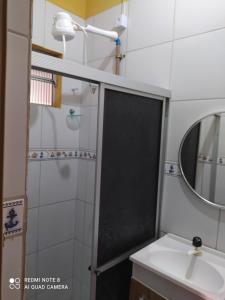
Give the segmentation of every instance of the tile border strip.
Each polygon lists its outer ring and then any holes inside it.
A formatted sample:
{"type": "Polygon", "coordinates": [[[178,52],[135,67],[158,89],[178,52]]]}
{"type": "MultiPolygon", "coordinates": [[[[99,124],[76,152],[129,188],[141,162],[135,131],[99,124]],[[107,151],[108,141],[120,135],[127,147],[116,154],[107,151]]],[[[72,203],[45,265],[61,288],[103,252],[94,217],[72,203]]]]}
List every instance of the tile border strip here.
{"type": "MultiPolygon", "coordinates": [[[[199,164],[200,163],[212,164],[213,160],[212,157],[203,155],[199,155],[198,160],[199,164]]],[[[225,157],[221,157],[223,156],[217,158],[217,165],[225,165],[225,157]]]]}
{"type": "MultiPolygon", "coordinates": [[[[176,176],[181,176],[181,173],[178,162],[170,161],[165,161],[164,168],[164,174],[171,176],[178,177],[176,176]]],[[[212,158],[209,156],[204,156],[200,155],[198,158],[198,163],[205,164],[212,164],[212,158]]],[[[218,157],[217,160],[217,165],[221,166],[225,166],[225,157],[218,157]]]]}
{"type": "Polygon", "coordinates": [[[94,151],[88,150],[68,149],[33,149],[29,151],[28,155],[28,159],[31,161],[35,161],[54,160],[77,159],[95,160],[96,158],[96,152],[94,151]]]}

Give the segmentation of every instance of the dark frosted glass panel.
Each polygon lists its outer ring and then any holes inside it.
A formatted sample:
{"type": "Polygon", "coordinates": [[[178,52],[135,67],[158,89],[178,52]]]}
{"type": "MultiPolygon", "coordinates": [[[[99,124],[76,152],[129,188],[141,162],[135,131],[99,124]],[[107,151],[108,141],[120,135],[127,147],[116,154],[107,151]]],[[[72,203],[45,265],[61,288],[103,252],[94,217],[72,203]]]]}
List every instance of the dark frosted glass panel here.
{"type": "Polygon", "coordinates": [[[111,90],[106,90],[105,96],[103,138],[102,167],[100,204],[99,234],[98,249],[98,266],[100,266],[148,240],[155,237],[155,231],[157,200],[158,176],[161,132],[162,102],[157,100],[144,97],[111,90]]]}
{"type": "Polygon", "coordinates": [[[132,263],[128,260],[125,261],[106,271],[99,276],[97,278],[97,283],[96,300],[129,300],[129,293],[131,280],[132,270],[132,263]]]}

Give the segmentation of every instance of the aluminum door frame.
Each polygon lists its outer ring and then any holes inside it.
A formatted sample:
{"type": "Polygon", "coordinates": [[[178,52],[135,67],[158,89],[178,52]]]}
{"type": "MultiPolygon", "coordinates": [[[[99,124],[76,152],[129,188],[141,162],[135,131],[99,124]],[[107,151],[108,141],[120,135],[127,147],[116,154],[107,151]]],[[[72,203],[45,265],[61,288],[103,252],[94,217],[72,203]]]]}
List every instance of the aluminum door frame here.
{"type": "Polygon", "coordinates": [[[96,300],[97,276],[101,273],[108,270],[126,259],[132,254],[151,243],[159,237],[160,233],[160,219],[162,196],[163,190],[164,168],[166,148],[167,134],[168,120],[169,102],[169,98],[153,95],[153,94],[116,86],[104,83],[100,83],[98,110],[97,136],[96,163],[95,188],[94,215],[94,227],[92,245],[92,262],[90,267],[91,277],[91,300],[96,300]],[[105,92],[106,89],[146,97],[146,98],[157,100],[163,103],[162,112],[161,135],[160,146],[159,169],[157,195],[156,225],[155,236],[154,238],[134,248],[100,267],[97,266],[98,250],[99,219],[100,209],[101,176],[102,158],[103,133],[104,125],[103,126],[104,119],[104,114],[105,92]]]}
{"type": "MultiPolygon", "coordinates": [[[[92,273],[91,288],[91,300],[95,300],[96,284],[96,278],[95,269],[97,265],[97,247],[95,248],[96,244],[98,241],[96,233],[98,228],[96,221],[98,224],[100,197],[98,200],[100,188],[99,184],[101,176],[101,161],[102,147],[103,125],[104,101],[104,90],[107,88],[114,90],[142,96],[158,100],[163,102],[161,138],[160,150],[159,171],[158,184],[157,207],[156,234],[156,239],[159,235],[159,229],[162,193],[164,174],[164,166],[166,146],[168,120],[169,102],[171,95],[170,90],[151,85],[141,82],[134,81],[122,76],[118,76],[73,62],[74,61],[65,60],[53,57],[40,53],[32,51],[31,66],[37,69],[49,72],[53,72],[59,75],[71,78],[86,82],[91,82],[99,85],[98,121],[97,150],[95,196],[95,208],[94,229],[92,249],[93,249],[92,258],[91,275],[92,273]]],[[[108,269],[125,259],[124,257],[120,257],[105,266],[104,270],[108,269]]],[[[124,255],[128,256],[139,249],[132,249],[124,255]]],[[[145,244],[141,246],[141,248],[145,246],[145,244]]],[[[151,241],[146,242],[150,243],[151,241]]]]}

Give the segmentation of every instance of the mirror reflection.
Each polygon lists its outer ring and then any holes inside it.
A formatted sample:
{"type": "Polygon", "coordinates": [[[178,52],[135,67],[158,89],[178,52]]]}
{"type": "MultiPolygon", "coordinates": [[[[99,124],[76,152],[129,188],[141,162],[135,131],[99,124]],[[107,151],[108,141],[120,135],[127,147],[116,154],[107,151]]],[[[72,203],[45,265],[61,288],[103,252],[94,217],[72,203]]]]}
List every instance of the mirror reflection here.
{"type": "Polygon", "coordinates": [[[206,200],[214,205],[218,205],[225,209],[225,138],[224,140],[225,132],[225,112],[210,115],[204,118],[192,126],[188,131],[184,137],[180,149],[180,154],[179,156],[181,173],[188,186],[200,197],[204,200],[206,200]]]}

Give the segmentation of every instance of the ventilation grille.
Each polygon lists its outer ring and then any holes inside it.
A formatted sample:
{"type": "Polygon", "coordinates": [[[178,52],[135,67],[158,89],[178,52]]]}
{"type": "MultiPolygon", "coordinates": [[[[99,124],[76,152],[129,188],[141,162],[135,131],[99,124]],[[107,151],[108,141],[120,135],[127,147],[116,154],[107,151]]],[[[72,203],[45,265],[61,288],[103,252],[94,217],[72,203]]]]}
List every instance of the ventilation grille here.
{"type": "Polygon", "coordinates": [[[55,92],[55,88],[56,84],[55,83],[54,76],[52,73],[40,71],[32,69],[31,72],[31,87],[30,98],[30,102],[35,104],[51,106],[53,105],[53,103],[55,92]]]}

